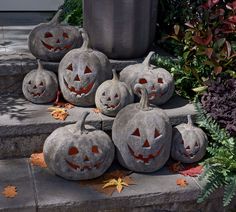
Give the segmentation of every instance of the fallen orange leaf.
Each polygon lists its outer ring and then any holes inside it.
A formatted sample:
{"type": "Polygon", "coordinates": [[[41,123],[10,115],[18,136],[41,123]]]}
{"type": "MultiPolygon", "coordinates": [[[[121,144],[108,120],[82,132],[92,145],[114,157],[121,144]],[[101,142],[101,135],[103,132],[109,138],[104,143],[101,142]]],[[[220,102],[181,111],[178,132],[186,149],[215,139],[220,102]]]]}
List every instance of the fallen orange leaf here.
{"type": "Polygon", "coordinates": [[[51,115],[57,120],[61,120],[64,121],[67,117],[69,115],[67,111],[63,108],[53,107],[48,108],[49,111],[51,111],[51,115]]]}
{"type": "Polygon", "coordinates": [[[182,187],[186,187],[188,184],[186,180],[187,179],[179,178],[176,180],[176,184],[182,187]]]}
{"type": "Polygon", "coordinates": [[[93,112],[97,113],[101,113],[101,110],[99,108],[95,108],[94,107],[93,112]]]}
{"type": "Polygon", "coordinates": [[[43,153],[35,153],[31,155],[30,160],[31,164],[35,166],[38,166],[42,168],[47,168],[47,165],[44,159],[44,157],[43,153]]]}
{"type": "Polygon", "coordinates": [[[69,103],[65,103],[64,108],[66,109],[70,109],[74,108],[74,105],[73,105],[69,103]]]}
{"type": "Polygon", "coordinates": [[[9,186],[11,185],[5,187],[3,192],[1,193],[7,198],[14,198],[17,194],[17,190],[15,186],[9,186]]]}
{"type": "Polygon", "coordinates": [[[179,171],[179,173],[185,176],[188,176],[195,177],[201,174],[203,170],[203,166],[199,165],[194,167],[193,166],[189,166],[187,167],[183,170],[179,171]]]}

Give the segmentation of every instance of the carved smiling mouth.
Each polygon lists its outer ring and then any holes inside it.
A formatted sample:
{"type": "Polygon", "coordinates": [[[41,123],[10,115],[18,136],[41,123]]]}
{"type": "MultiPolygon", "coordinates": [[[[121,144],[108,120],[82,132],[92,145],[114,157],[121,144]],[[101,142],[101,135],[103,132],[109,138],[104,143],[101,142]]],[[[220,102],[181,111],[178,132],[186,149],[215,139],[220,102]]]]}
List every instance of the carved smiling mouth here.
{"type": "Polygon", "coordinates": [[[35,92],[37,93],[33,92],[32,92],[28,90],[29,93],[34,97],[38,97],[42,96],[45,90],[44,89],[41,93],[39,92],[35,92]]]}
{"type": "Polygon", "coordinates": [[[66,84],[67,89],[71,91],[73,93],[77,94],[79,96],[83,96],[89,93],[92,88],[94,84],[94,82],[92,82],[85,87],[80,88],[79,90],[75,89],[75,87],[71,86],[70,87],[64,78],[63,77],[64,81],[65,86],[66,84]]]}
{"type": "Polygon", "coordinates": [[[73,169],[78,171],[82,171],[82,172],[86,170],[99,169],[102,163],[103,162],[98,162],[94,164],[96,165],[90,164],[84,165],[80,165],[70,162],[67,160],[65,160],[68,165],[73,169]]]}
{"type": "Polygon", "coordinates": [[[49,50],[55,52],[57,52],[71,49],[72,47],[72,45],[67,45],[63,47],[54,47],[48,44],[41,40],[41,41],[44,46],[45,47],[49,50]]]}
{"type": "Polygon", "coordinates": [[[136,154],[130,146],[128,145],[129,150],[132,156],[137,160],[147,165],[149,164],[150,160],[151,160],[157,157],[161,152],[163,148],[163,146],[155,153],[154,154],[150,154],[147,156],[145,156],[141,154],[136,154]]]}
{"type": "Polygon", "coordinates": [[[120,104],[119,102],[117,105],[108,104],[104,104],[101,100],[100,98],[100,103],[102,104],[105,109],[112,111],[118,108],[120,104]]]}

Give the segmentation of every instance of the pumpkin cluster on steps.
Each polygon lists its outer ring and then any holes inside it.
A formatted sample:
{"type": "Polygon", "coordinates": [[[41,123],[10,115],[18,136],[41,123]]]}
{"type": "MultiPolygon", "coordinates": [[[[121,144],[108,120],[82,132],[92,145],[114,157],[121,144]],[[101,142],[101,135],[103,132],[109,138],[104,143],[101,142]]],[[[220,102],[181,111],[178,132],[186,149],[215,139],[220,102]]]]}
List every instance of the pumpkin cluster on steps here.
{"type": "Polygon", "coordinates": [[[47,23],[40,24],[33,29],[29,35],[28,42],[29,49],[33,55],[37,58],[45,61],[58,62],[63,58],[65,54],[69,52],[69,51],[82,45],[82,39],[80,34],[76,28],[72,26],[65,24],[61,24],[59,21],[62,10],[59,10],[51,21],[47,23]]]}

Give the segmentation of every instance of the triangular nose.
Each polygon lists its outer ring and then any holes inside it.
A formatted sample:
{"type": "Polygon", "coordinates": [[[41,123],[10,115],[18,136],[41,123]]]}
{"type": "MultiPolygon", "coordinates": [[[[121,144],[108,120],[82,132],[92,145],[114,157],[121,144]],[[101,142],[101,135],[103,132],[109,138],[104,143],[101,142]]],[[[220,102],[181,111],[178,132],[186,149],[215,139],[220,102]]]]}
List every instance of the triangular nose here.
{"type": "Polygon", "coordinates": [[[84,161],[89,161],[89,159],[87,155],[84,157],[84,161]]]}
{"type": "Polygon", "coordinates": [[[150,145],[147,139],[146,139],[143,145],[143,147],[150,147],[150,145]]]}
{"type": "Polygon", "coordinates": [[[56,42],[56,43],[60,43],[60,42],[59,38],[56,42]]]}
{"type": "Polygon", "coordinates": [[[80,78],[77,74],[76,77],[75,76],[74,81],[80,81],[80,78]]]}

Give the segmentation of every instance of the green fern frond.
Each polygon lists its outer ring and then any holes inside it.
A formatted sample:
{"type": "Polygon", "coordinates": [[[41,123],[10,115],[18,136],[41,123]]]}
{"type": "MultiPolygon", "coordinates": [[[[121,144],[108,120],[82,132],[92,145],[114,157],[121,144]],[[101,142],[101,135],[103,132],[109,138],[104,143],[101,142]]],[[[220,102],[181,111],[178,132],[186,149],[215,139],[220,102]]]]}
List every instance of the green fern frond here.
{"type": "Polygon", "coordinates": [[[227,183],[225,187],[223,201],[224,207],[228,205],[229,205],[229,204],[234,196],[235,196],[236,192],[236,176],[233,176],[229,178],[229,182],[228,185],[227,183]]]}

